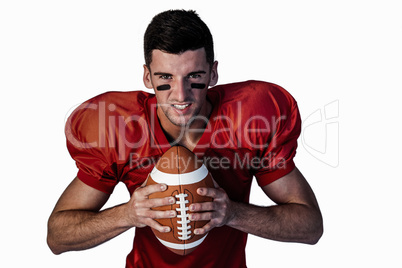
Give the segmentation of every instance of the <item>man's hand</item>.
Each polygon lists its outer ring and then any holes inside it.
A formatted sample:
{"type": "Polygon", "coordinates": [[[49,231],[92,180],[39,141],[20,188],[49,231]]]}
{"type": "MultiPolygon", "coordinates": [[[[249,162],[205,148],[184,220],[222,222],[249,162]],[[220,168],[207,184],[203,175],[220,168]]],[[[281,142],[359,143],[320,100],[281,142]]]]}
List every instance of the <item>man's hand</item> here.
{"type": "Polygon", "coordinates": [[[162,226],[154,219],[171,218],[176,217],[176,211],[172,210],[163,211],[153,210],[151,209],[154,208],[174,204],[176,200],[172,197],[159,198],[149,199],[149,195],[153,193],[166,191],[167,187],[165,184],[155,184],[153,185],[143,186],[136,189],[131,197],[130,201],[128,202],[126,207],[127,209],[126,213],[127,213],[129,224],[138,227],[143,227],[148,226],[153,228],[161,232],[170,232],[170,227],[166,226],[162,226]]]}
{"type": "Polygon", "coordinates": [[[210,231],[211,229],[225,225],[244,232],[256,235],[261,237],[278,241],[312,244],[317,243],[323,232],[323,226],[321,213],[314,194],[304,177],[296,167],[293,171],[279,179],[267,185],[262,188],[266,195],[277,204],[267,207],[231,201],[225,192],[222,188],[198,188],[197,193],[204,196],[212,197],[214,201],[194,204],[190,205],[190,219],[195,221],[204,220],[210,221],[204,227],[195,230],[194,234],[203,234],[210,231]]]}
{"type": "Polygon", "coordinates": [[[100,211],[110,196],[85,184],[76,177],[66,189],[57,203],[49,219],[48,226],[48,245],[55,254],[59,254],[67,251],[88,249],[105,242],[127,230],[133,227],[140,227],[149,226],[163,232],[170,232],[170,227],[162,226],[154,219],[165,218],[171,218],[176,216],[176,211],[160,211],[150,209],[171,204],[175,202],[174,197],[149,199],[150,194],[166,190],[166,185],[157,184],[148,186],[143,185],[135,191],[128,202],[117,206],[100,211]]]}
{"type": "Polygon", "coordinates": [[[213,201],[211,202],[198,203],[190,205],[190,220],[194,221],[198,221],[205,220],[209,221],[204,227],[193,230],[195,234],[200,235],[204,234],[216,227],[220,227],[227,224],[234,216],[234,210],[233,203],[228,197],[225,191],[221,188],[200,188],[196,190],[199,195],[213,198],[213,201]]]}

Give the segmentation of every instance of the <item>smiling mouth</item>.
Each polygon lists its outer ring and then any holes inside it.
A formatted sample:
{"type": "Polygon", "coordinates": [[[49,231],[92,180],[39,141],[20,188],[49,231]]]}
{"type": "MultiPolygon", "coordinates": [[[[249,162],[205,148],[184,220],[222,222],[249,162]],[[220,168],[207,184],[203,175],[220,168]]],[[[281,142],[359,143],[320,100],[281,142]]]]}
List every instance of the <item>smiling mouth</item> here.
{"type": "Polygon", "coordinates": [[[183,110],[190,106],[190,104],[173,104],[172,106],[177,109],[179,110],[183,110]]]}

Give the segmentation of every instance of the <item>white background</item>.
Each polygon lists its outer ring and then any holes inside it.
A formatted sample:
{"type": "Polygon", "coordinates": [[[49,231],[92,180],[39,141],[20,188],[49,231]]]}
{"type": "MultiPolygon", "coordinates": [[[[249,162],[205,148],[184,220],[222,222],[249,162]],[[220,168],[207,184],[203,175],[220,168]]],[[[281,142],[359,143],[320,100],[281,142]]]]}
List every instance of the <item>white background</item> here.
{"type": "MultiPolygon", "coordinates": [[[[304,122],[296,162],[316,192],[324,216],[325,232],[319,243],[313,246],[270,241],[250,236],[247,248],[248,267],[397,267],[401,267],[400,249],[402,218],[400,214],[400,158],[401,145],[399,95],[402,88],[402,26],[401,5],[396,1],[210,1],[198,1],[195,5],[187,1],[149,1],[142,4],[134,1],[2,1],[0,5],[1,171],[1,217],[0,240],[2,251],[0,259],[0,267],[124,267],[125,258],[131,248],[133,230],[92,250],[53,255],[45,244],[47,219],[60,194],[76,174],[76,168],[66,149],[63,129],[65,118],[74,106],[100,93],[111,90],[144,90],[142,79],[142,39],[146,26],[155,14],[170,8],[196,9],[214,35],[216,55],[219,64],[220,84],[253,79],[274,82],[286,88],[298,101],[304,122]]],[[[128,200],[129,196],[122,184],[117,189],[107,205],[111,206],[128,200]]],[[[256,186],[252,194],[252,203],[271,204],[256,186]]]]}

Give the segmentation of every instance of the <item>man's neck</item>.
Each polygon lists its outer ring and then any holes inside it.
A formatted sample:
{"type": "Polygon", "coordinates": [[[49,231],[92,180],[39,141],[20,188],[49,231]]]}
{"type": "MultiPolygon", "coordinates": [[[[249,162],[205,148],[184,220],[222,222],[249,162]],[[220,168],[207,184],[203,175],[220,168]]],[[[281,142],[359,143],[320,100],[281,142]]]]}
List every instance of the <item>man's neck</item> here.
{"type": "Polygon", "coordinates": [[[208,100],[207,105],[207,112],[206,117],[199,117],[204,119],[199,119],[192,121],[191,125],[181,126],[174,125],[163,115],[158,114],[158,118],[163,131],[168,140],[170,144],[175,145],[181,145],[187,148],[192,151],[196,146],[203,134],[208,122],[206,122],[205,118],[209,118],[212,111],[212,105],[208,100]]]}

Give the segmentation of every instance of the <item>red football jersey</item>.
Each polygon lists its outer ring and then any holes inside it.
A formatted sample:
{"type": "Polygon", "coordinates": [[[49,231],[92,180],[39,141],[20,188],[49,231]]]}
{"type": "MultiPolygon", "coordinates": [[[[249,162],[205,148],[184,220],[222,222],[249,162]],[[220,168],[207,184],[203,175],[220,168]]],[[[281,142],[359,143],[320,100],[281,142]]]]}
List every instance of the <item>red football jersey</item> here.
{"type": "MultiPolygon", "coordinates": [[[[293,161],[301,128],[301,121],[296,102],[290,94],[282,88],[274,84],[257,81],[237,83],[217,86],[209,89],[207,96],[213,107],[211,115],[206,121],[206,127],[199,141],[193,151],[205,163],[216,182],[226,191],[231,200],[248,203],[252,180],[254,176],[260,186],[264,186],[291,172],[295,166],[293,161]]],[[[66,126],[67,147],[78,168],[78,178],[88,185],[111,195],[117,183],[124,182],[131,194],[143,183],[161,155],[171,147],[159,123],[156,111],[157,105],[155,95],[139,91],[135,92],[109,92],[98,96],[84,103],[75,110],[68,119],[66,126]]],[[[245,252],[247,234],[226,226],[210,230],[204,242],[189,255],[181,256],[171,252],[158,241],[149,227],[136,228],[133,249],[127,257],[127,267],[205,267],[246,267],[245,252]]]]}

